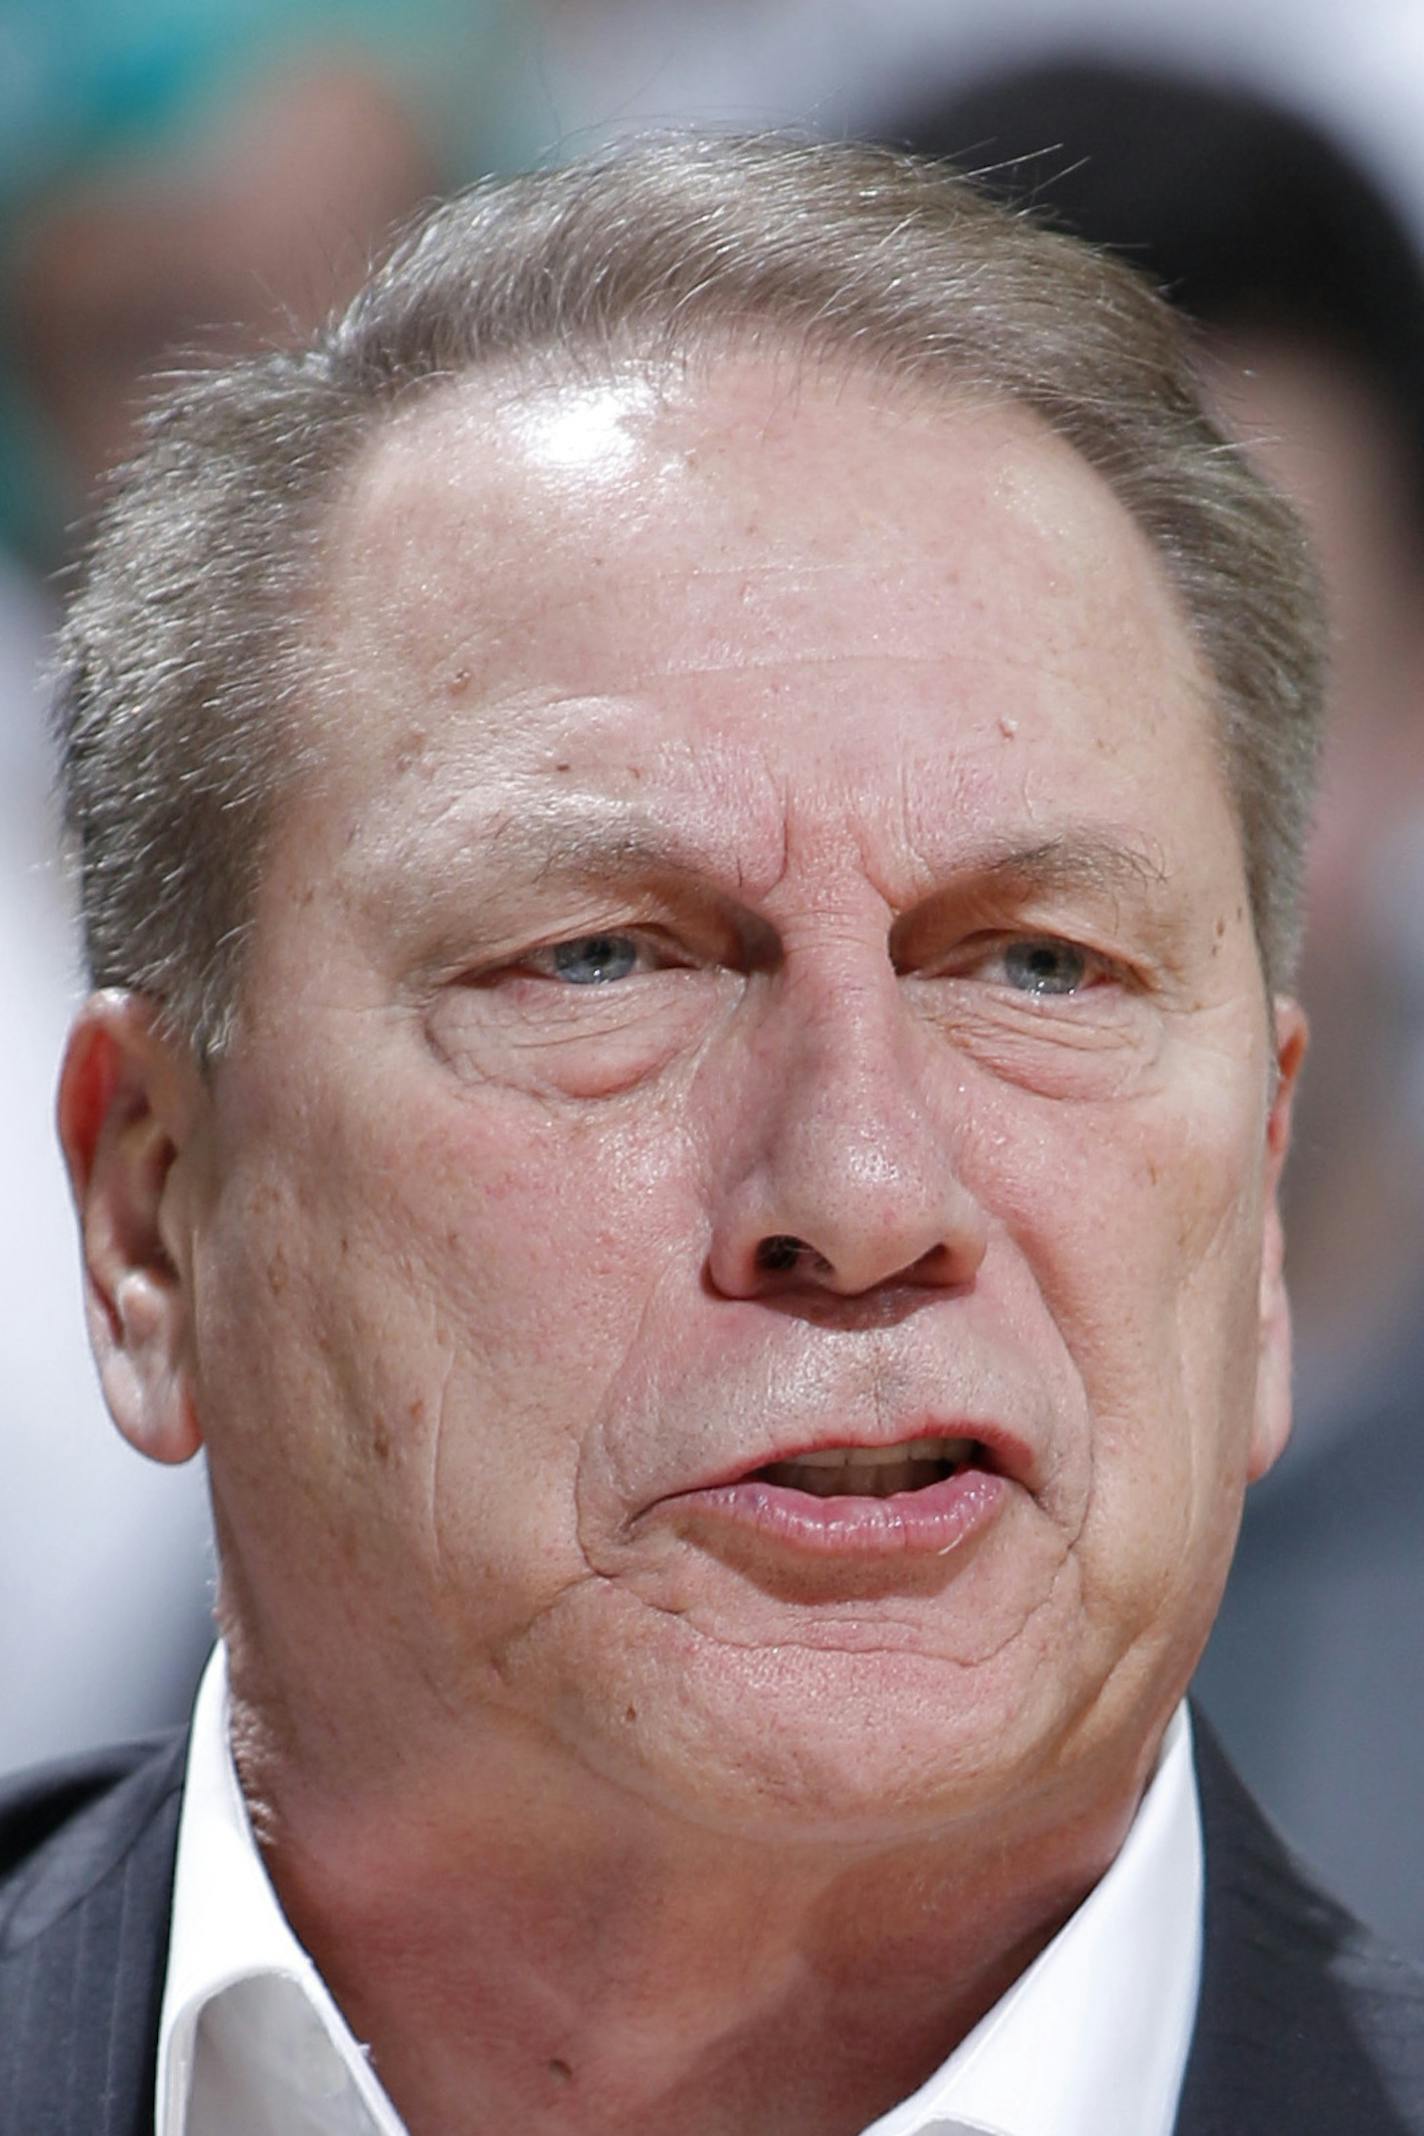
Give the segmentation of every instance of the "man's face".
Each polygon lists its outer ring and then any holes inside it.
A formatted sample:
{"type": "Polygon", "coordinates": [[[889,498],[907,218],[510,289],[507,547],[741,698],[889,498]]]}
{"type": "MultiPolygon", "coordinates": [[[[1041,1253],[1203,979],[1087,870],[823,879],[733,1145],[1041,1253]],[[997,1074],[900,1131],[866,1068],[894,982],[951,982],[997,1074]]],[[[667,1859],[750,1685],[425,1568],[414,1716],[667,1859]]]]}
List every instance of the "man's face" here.
{"type": "Polygon", "coordinates": [[[509,396],[463,382],[394,421],[337,506],[315,657],[328,677],[324,769],[284,815],[257,917],[244,1022],[185,1157],[188,1367],[210,1453],[233,1607],[289,1708],[355,1732],[370,1760],[473,1755],[511,1730],[695,1821],[878,1833],[1004,1803],[1154,1730],[1176,1698],[1215,1609],[1247,1473],[1271,1459],[1285,1426],[1273,1193],[1284,1120],[1236,830],[1214,753],[1207,688],[1151,552],[1100,481],[1024,411],[897,401],[862,379],[799,377],[748,356],[702,382],[509,396]]]}

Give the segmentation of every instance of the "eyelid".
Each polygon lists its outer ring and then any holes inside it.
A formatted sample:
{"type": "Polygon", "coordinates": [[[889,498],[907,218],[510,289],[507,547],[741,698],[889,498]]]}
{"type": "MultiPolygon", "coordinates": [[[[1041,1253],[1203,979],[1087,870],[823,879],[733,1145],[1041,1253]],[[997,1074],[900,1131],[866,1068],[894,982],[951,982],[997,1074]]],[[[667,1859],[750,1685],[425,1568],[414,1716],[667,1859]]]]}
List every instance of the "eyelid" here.
{"type": "Polygon", "coordinates": [[[594,908],[582,925],[566,926],[538,940],[511,945],[507,952],[495,955],[470,974],[470,983],[480,983],[528,968],[530,959],[597,936],[626,937],[640,944],[650,944],[658,954],[654,967],[698,969],[722,968],[743,973],[773,969],[781,960],[782,948],[777,930],[760,916],[721,899],[678,902],[670,909],[657,897],[636,918],[631,911],[601,914],[594,908]]]}
{"type": "Polygon", "coordinates": [[[1077,938],[1046,928],[990,928],[966,937],[942,957],[921,967],[922,977],[965,977],[1013,947],[1049,946],[1069,952],[1083,959],[1088,970],[1083,985],[1072,991],[1081,993],[1094,982],[1106,979],[1132,986],[1136,976],[1130,964],[1077,938]]]}
{"type": "Polygon", "coordinates": [[[553,961],[559,950],[601,940],[630,941],[641,954],[631,976],[664,969],[696,969],[714,961],[657,923],[638,923],[594,925],[549,937],[489,964],[471,975],[473,984],[486,985],[517,975],[558,978],[553,961]]]}
{"type": "Polygon", "coordinates": [[[555,961],[560,950],[601,941],[631,943],[640,954],[635,970],[662,969],[671,964],[691,961],[685,955],[677,956],[656,954],[663,944],[671,945],[664,931],[646,926],[598,927],[570,935],[563,935],[524,952],[515,964],[503,969],[517,969],[531,966],[543,976],[559,977],[555,961]],[[641,960],[641,952],[652,952],[646,962],[641,960]]]}

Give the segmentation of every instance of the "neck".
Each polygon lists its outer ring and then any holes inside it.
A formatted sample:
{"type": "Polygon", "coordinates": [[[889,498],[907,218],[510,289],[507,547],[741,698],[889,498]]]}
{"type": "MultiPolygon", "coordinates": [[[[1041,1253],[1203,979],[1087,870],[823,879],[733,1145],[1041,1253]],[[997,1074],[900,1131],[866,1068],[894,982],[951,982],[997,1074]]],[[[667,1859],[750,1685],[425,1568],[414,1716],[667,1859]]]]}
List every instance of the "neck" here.
{"type": "Polygon", "coordinates": [[[247,1729],[243,1784],[263,1802],[268,1867],[283,1905],[414,2136],[457,2136],[503,2124],[573,2136],[646,2136],[674,2127],[690,2136],[857,2132],[924,2081],[1044,1947],[1117,1853],[1145,1779],[1140,1767],[1019,1816],[855,1847],[799,1840],[793,1823],[762,1834],[696,1827],[529,1742],[481,1741],[477,1779],[468,1766],[412,1809],[403,1787],[337,1788],[313,1779],[247,1729]]]}

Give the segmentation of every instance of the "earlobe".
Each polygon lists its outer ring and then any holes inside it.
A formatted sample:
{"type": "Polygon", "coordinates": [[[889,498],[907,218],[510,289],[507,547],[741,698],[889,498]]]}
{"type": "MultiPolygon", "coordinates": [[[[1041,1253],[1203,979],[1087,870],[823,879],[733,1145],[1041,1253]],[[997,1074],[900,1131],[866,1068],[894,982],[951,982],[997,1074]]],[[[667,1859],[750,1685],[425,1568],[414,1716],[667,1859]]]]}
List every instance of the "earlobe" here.
{"type": "Polygon", "coordinates": [[[1285,1245],[1279,1205],[1280,1178],[1288,1151],[1294,1093],[1306,1047],[1307,1031],[1304,1013],[1294,1000],[1280,996],[1275,1003],[1275,1076],[1266,1128],[1262,1256],[1260,1280],[1260,1347],[1255,1418],[1248,1464],[1248,1481],[1255,1482],[1273,1466],[1288,1442],[1291,1420],[1291,1321],[1284,1269],[1285,1245]]]}
{"type": "Polygon", "coordinates": [[[193,1123],[197,1070],[183,1048],[159,1031],[154,1003],[138,995],[113,990],[93,996],[77,1016],[66,1051],[58,1097],[58,1125],[80,1223],[89,1332],[106,1400],[119,1429],[139,1450],[159,1461],[182,1462],[202,1443],[188,1377],[189,1300],[174,1212],[174,1168],[193,1123]]]}

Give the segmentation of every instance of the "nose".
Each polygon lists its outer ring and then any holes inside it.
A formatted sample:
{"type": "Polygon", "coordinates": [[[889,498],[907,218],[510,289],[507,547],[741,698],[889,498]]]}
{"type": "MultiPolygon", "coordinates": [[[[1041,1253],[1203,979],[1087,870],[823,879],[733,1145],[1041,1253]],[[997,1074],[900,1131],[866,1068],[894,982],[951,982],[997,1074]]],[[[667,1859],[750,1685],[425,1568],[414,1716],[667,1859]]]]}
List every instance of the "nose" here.
{"type": "Polygon", "coordinates": [[[957,1170],[952,1116],[957,1080],[952,1060],[934,1058],[932,1043],[905,1005],[888,964],[880,982],[851,993],[833,991],[808,1017],[804,998],[779,1004],[761,1033],[758,1070],[735,1095],[736,1117],[725,1140],[725,1170],[714,1216],[709,1272],[714,1287],[726,1296],[745,1298],[804,1290],[855,1298],[887,1287],[962,1288],[972,1283],[984,1256],[988,1234],[985,1213],[957,1170]]]}

